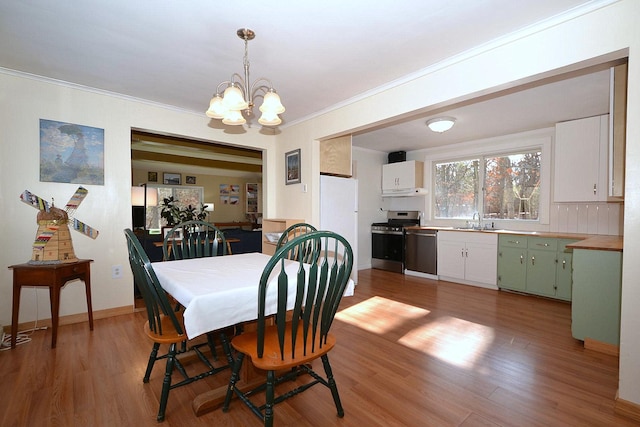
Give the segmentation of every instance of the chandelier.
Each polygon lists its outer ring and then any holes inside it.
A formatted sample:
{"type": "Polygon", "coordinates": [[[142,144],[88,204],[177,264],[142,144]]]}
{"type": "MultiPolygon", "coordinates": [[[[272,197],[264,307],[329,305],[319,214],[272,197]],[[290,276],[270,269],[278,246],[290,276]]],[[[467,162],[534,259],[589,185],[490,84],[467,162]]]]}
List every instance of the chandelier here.
{"type": "Polygon", "coordinates": [[[248,42],[255,38],[255,32],[249,29],[244,28],[237,30],[237,36],[245,41],[244,62],[244,78],[237,73],[232,74],[231,79],[218,84],[215,96],[211,99],[209,109],[205,112],[208,117],[221,120],[225,125],[242,125],[246,123],[245,115],[250,118],[256,97],[263,96],[263,101],[259,109],[262,113],[258,121],[262,126],[278,126],[282,121],[278,115],[284,112],[285,108],[282,104],[279,96],[274,89],[270,80],[262,77],[250,84],[248,50],[248,42]],[[220,89],[226,86],[222,95],[220,89]]]}

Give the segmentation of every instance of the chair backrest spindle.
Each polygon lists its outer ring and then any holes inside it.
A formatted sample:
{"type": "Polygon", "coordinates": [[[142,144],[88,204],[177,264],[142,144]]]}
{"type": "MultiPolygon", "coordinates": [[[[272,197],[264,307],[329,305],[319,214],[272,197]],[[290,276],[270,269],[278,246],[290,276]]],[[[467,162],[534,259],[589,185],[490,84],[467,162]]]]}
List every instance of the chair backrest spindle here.
{"type": "Polygon", "coordinates": [[[305,354],[323,346],[349,279],[353,263],[353,254],[351,246],[341,235],[328,231],[313,231],[302,234],[279,247],[265,268],[261,277],[258,300],[257,349],[258,357],[264,357],[264,337],[268,313],[265,312],[269,284],[275,275],[277,281],[272,285],[277,287],[277,309],[275,320],[277,326],[280,358],[284,359],[286,352],[291,351],[291,357],[295,359],[296,340],[303,340],[303,350],[305,354]],[[305,255],[290,258],[291,253],[305,255]],[[287,326],[291,328],[291,334],[286,333],[287,326]],[[291,309],[290,316],[286,313],[291,309]],[[292,295],[292,285],[295,289],[292,295]]]}
{"type": "Polygon", "coordinates": [[[227,246],[225,237],[223,232],[209,222],[197,220],[183,222],[176,225],[166,234],[163,244],[163,250],[164,260],[171,260],[197,258],[207,257],[227,254],[227,246]]]}
{"type": "Polygon", "coordinates": [[[181,324],[177,318],[164,290],[161,286],[155,273],[148,257],[137,238],[131,229],[125,229],[125,233],[129,255],[129,259],[132,271],[134,275],[134,281],[144,299],[145,305],[147,312],[150,330],[162,336],[162,325],[161,316],[170,316],[172,325],[179,334],[184,334],[181,324]]]}

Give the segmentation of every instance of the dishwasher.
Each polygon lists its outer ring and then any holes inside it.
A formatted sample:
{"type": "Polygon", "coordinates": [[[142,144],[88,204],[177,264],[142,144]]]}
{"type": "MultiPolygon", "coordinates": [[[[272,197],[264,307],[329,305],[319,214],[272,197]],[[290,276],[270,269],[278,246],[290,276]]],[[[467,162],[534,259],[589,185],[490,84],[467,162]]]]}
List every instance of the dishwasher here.
{"type": "Polygon", "coordinates": [[[405,229],[405,269],[435,275],[437,274],[437,230],[431,229],[405,229]]]}

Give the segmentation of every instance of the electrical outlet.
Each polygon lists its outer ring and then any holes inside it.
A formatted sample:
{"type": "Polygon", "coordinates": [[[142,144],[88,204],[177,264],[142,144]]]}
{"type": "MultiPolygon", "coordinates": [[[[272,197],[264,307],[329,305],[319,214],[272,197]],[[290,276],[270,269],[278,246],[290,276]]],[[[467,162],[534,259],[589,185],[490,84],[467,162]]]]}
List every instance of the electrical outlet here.
{"type": "Polygon", "coordinates": [[[122,266],[120,265],[113,265],[112,268],[112,278],[114,279],[118,279],[122,277],[122,266]]]}

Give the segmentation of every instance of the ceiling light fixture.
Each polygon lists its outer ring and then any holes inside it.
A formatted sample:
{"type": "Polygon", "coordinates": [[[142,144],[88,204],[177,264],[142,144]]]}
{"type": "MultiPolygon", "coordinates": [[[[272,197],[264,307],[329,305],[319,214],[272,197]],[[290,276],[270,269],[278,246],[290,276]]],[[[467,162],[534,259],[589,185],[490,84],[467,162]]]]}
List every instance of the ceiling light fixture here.
{"type": "Polygon", "coordinates": [[[442,133],[452,128],[456,120],[455,118],[451,117],[440,117],[431,119],[426,122],[427,126],[434,132],[442,133]]]}
{"type": "Polygon", "coordinates": [[[222,82],[218,85],[216,93],[211,100],[206,115],[211,118],[221,119],[224,124],[231,125],[241,125],[246,123],[246,117],[251,117],[255,98],[264,92],[262,105],[258,108],[262,113],[258,121],[262,126],[278,126],[282,121],[278,115],[284,112],[285,108],[282,104],[279,96],[274,89],[270,80],[262,77],[250,84],[248,50],[248,42],[256,37],[254,31],[245,28],[237,30],[237,36],[245,41],[244,66],[244,78],[237,73],[232,74],[231,80],[222,82]],[[226,85],[225,91],[221,94],[220,89],[226,85]]]}

